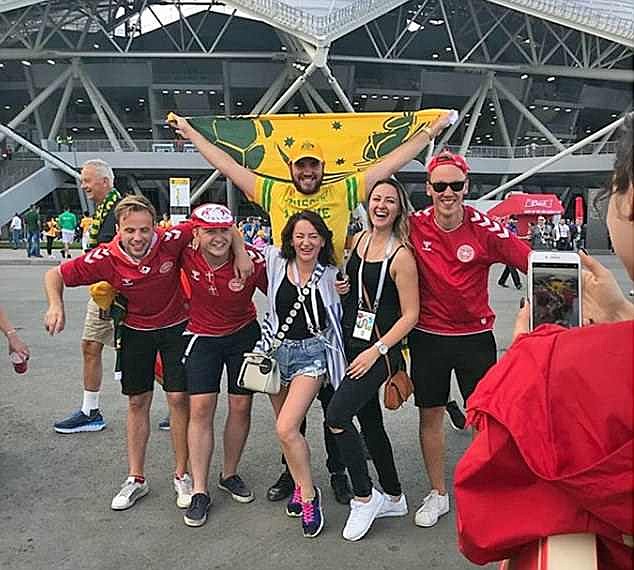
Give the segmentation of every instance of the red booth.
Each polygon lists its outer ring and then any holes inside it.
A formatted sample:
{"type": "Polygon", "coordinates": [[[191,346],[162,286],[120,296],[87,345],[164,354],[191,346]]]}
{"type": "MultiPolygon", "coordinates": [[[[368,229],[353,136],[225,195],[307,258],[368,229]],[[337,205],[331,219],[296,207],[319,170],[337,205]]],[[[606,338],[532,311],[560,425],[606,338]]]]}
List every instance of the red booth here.
{"type": "Polygon", "coordinates": [[[527,193],[510,193],[503,201],[489,210],[487,214],[491,217],[497,219],[503,219],[512,216],[516,217],[518,221],[518,235],[527,235],[529,222],[535,223],[539,215],[550,216],[563,214],[564,209],[558,197],[553,194],[528,194],[527,193]]]}

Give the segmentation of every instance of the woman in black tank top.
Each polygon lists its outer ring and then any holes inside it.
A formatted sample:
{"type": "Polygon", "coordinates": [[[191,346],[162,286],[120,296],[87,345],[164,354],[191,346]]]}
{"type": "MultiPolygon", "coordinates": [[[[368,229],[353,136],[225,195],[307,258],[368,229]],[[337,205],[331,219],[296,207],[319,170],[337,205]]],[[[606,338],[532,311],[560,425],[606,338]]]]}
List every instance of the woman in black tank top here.
{"type": "Polygon", "coordinates": [[[349,471],[355,496],[350,505],[350,514],[343,531],[344,538],[357,541],[366,534],[375,518],[406,515],[408,511],[394,462],[391,444],[384,427],[378,391],[389,375],[387,358],[393,374],[401,367],[401,341],[417,322],[419,310],[418,277],[415,260],[408,247],[408,223],[409,201],[403,188],[394,180],[381,180],[369,192],[367,206],[370,230],[357,238],[346,269],[348,282],[343,295],[343,330],[349,364],[346,375],[331,401],[327,413],[327,423],[336,440],[343,460],[349,471]],[[378,474],[383,493],[374,488],[370,479],[359,433],[351,420],[357,415],[369,450],[378,474]]]}

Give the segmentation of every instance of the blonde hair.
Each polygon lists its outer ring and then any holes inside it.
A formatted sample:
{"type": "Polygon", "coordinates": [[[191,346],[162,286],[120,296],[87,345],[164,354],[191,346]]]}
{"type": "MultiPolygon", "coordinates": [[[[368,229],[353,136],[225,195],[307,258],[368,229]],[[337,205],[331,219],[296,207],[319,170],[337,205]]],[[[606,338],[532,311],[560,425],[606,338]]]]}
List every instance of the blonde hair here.
{"type": "Polygon", "coordinates": [[[156,222],[157,216],[156,211],[153,205],[145,196],[139,195],[129,195],[122,199],[115,207],[115,217],[117,224],[119,223],[122,218],[133,212],[142,212],[144,211],[150,213],[154,225],[156,222]]]}
{"type": "MultiPolygon", "coordinates": [[[[393,178],[388,178],[377,181],[368,193],[365,206],[369,213],[369,205],[372,193],[379,185],[386,184],[392,187],[396,190],[400,207],[400,211],[394,222],[392,231],[395,236],[401,243],[407,247],[411,247],[409,239],[410,228],[409,223],[409,214],[413,212],[413,208],[405,189],[399,181],[393,178]]],[[[374,228],[370,217],[368,214],[368,224],[371,231],[374,228]]]]}

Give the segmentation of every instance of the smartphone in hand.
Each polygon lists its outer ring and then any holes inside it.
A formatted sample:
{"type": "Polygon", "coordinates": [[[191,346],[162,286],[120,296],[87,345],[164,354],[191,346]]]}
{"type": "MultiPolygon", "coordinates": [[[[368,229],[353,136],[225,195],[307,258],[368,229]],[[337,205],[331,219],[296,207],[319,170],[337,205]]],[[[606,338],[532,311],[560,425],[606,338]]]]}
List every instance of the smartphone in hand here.
{"type": "Polygon", "coordinates": [[[543,251],[533,251],[529,258],[528,285],[528,293],[531,305],[530,320],[530,331],[543,323],[552,323],[567,327],[582,326],[582,307],[581,290],[582,284],[580,256],[575,252],[543,251]]]}

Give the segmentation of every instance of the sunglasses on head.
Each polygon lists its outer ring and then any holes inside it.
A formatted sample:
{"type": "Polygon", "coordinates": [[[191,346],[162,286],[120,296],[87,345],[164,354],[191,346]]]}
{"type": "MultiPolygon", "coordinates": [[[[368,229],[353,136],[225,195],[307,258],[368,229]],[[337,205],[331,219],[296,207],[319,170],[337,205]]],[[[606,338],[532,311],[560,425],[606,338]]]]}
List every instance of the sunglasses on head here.
{"type": "Polygon", "coordinates": [[[444,182],[442,181],[430,183],[433,190],[438,193],[441,193],[445,191],[448,186],[453,192],[459,192],[463,190],[466,182],[466,178],[465,180],[450,182],[444,182]]]}

